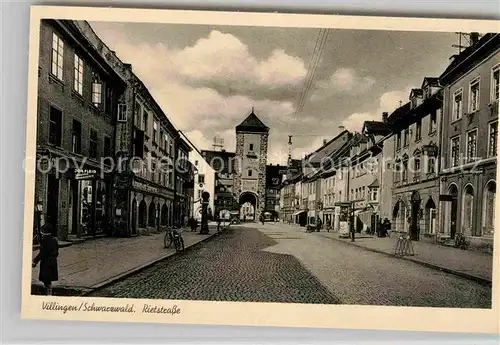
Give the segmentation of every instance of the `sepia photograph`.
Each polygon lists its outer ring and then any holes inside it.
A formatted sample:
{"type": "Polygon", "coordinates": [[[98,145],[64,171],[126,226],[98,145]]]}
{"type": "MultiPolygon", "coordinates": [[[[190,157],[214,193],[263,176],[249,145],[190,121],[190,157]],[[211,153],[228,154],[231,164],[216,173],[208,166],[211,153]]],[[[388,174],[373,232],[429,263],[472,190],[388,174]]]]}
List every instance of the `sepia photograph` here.
{"type": "MultiPolygon", "coordinates": [[[[421,26],[385,25],[389,21],[350,20],[348,25],[323,25],[293,17],[288,27],[271,14],[253,23],[258,14],[238,14],[242,22],[204,19],[197,24],[192,18],[183,22],[174,12],[160,21],[156,10],[130,10],[61,8],[49,16],[51,7],[40,7],[31,20],[30,87],[27,154],[25,163],[27,196],[24,241],[24,285],[23,308],[48,318],[87,312],[86,319],[109,313],[160,315],[196,314],[196,307],[183,302],[240,302],[233,306],[244,313],[248,306],[303,305],[313,319],[315,307],[354,306],[446,308],[451,312],[494,311],[492,299],[495,231],[500,61],[500,38],[495,21],[485,25],[450,25],[450,30],[432,30],[432,21],[421,26]]],[[[335,313],[338,319],[340,310],[322,309],[322,317],[335,313]]]]}

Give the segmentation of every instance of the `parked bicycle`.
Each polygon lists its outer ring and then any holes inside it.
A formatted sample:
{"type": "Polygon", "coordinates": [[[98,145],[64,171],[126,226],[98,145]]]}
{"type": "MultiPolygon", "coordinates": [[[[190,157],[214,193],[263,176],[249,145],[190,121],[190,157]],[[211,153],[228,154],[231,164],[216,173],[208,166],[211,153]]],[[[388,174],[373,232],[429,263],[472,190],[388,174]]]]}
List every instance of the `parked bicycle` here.
{"type": "Polygon", "coordinates": [[[466,238],[462,233],[458,233],[455,238],[454,248],[458,248],[463,250],[467,250],[469,246],[469,244],[466,238]]]}
{"type": "Polygon", "coordinates": [[[182,236],[180,227],[176,225],[174,225],[174,227],[169,229],[166,233],[164,239],[164,244],[165,248],[170,248],[173,244],[176,251],[176,252],[183,251],[185,248],[184,244],[184,240],[182,236]]]}

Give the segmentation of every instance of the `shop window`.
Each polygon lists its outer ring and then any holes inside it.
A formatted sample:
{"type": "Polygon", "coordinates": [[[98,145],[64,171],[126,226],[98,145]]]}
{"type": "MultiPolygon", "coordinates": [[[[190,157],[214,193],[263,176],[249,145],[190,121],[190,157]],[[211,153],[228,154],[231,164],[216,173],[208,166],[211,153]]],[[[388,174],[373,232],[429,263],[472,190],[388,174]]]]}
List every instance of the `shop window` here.
{"type": "Polygon", "coordinates": [[[155,203],[153,202],[151,202],[149,207],[148,216],[148,224],[150,227],[154,227],[155,226],[156,210],[155,203]]]}
{"type": "Polygon", "coordinates": [[[138,218],[139,227],[144,228],[146,227],[147,212],[146,208],[147,208],[146,202],[143,200],[139,203],[138,218]]]}
{"type": "Polygon", "coordinates": [[[495,220],[495,213],[496,191],[496,181],[490,181],[486,186],[484,193],[483,210],[483,235],[489,236],[493,236],[494,232],[495,220]]]}
{"type": "Polygon", "coordinates": [[[464,235],[472,234],[473,218],[473,204],[474,198],[473,193],[474,195],[473,189],[471,185],[467,185],[464,192],[462,209],[463,219],[462,223],[463,225],[462,233],[466,234],[464,235]]]}

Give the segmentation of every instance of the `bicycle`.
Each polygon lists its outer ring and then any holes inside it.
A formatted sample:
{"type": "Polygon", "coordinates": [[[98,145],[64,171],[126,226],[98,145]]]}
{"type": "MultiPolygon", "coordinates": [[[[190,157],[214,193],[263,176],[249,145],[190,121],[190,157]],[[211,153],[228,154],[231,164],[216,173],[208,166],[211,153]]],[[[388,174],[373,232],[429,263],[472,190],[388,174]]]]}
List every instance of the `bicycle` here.
{"type": "Polygon", "coordinates": [[[183,251],[185,248],[183,237],[182,237],[180,229],[176,228],[172,228],[166,232],[164,239],[164,244],[165,248],[170,248],[173,244],[176,251],[176,252],[183,251]]]}

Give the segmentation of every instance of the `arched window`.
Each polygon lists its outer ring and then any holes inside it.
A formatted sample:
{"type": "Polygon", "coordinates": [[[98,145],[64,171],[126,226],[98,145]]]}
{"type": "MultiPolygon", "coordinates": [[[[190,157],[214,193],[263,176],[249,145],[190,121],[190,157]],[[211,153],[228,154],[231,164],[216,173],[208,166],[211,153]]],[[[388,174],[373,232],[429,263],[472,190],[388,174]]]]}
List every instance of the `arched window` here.
{"type": "Polygon", "coordinates": [[[496,181],[489,181],[486,186],[484,191],[483,210],[483,227],[482,234],[487,236],[491,236],[494,234],[495,214],[496,185],[496,181]]]}
{"type": "Polygon", "coordinates": [[[144,200],[142,200],[139,205],[138,219],[139,227],[143,228],[146,227],[147,224],[146,224],[147,206],[144,200]]]}
{"type": "Polygon", "coordinates": [[[150,227],[154,227],[155,226],[155,222],[156,214],[155,216],[156,208],[156,204],[153,202],[151,202],[149,207],[148,218],[148,224],[150,227]]]}
{"type": "Polygon", "coordinates": [[[471,185],[467,185],[464,190],[463,194],[462,217],[462,223],[463,227],[462,232],[465,235],[471,235],[469,234],[476,235],[472,233],[473,221],[473,205],[474,193],[473,189],[471,185]]]}

